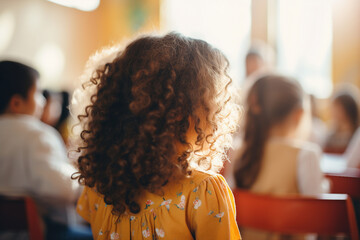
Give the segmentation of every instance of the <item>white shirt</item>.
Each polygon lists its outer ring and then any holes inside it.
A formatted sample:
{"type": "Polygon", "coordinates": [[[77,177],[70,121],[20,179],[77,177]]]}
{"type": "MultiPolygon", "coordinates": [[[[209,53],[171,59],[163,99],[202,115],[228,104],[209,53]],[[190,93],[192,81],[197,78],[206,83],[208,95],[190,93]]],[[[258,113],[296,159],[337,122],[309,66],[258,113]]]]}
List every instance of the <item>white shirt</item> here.
{"type": "Polygon", "coordinates": [[[1,115],[0,121],[0,194],[7,195],[28,195],[32,197],[37,201],[42,212],[55,220],[67,223],[69,223],[69,208],[71,209],[79,195],[80,189],[77,181],[72,181],[70,177],[76,170],[70,163],[67,157],[66,149],[58,132],[50,126],[44,124],[34,117],[26,115],[1,115]]]}
{"type": "Polygon", "coordinates": [[[358,129],[352,138],[351,142],[350,142],[348,147],[345,153],[344,152],[344,156],[347,162],[347,167],[352,168],[356,168],[360,166],[360,128],[358,128],[358,129]]]}
{"type": "MultiPolygon", "coordinates": [[[[315,195],[323,193],[329,192],[330,186],[328,180],[324,178],[324,175],[320,167],[321,154],[322,154],[321,148],[317,145],[309,142],[297,141],[287,139],[283,138],[273,138],[268,141],[278,141],[283,142],[287,144],[293,145],[295,144],[299,146],[300,150],[297,157],[297,180],[298,184],[299,192],[304,195],[315,195]]],[[[236,187],[234,176],[234,170],[232,169],[225,172],[231,172],[232,174],[228,174],[225,176],[231,189],[236,187]]],[[[234,162],[231,164],[229,164],[229,168],[233,168],[234,162]]]]}
{"type": "Polygon", "coordinates": [[[300,193],[304,195],[317,195],[322,193],[326,193],[330,191],[330,186],[329,181],[325,178],[320,166],[322,152],[319,146],[309,143],[300,150],[297,159],[298,167],[297,172],[298,176],[297,181],[298,179],[298,185],[300,193]]]}

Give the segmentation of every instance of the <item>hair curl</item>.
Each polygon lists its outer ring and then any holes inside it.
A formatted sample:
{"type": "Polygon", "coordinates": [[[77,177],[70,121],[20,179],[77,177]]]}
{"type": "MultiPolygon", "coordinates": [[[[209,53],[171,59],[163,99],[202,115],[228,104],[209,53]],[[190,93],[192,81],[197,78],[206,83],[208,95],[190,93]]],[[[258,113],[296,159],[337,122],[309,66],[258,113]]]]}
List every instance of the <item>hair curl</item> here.
{"type": "MultiPolygon", "coordinates": [[[[100,65],[86,83],[82,85],[82,91],[89,89],[96,90],[87,100],[88,104],[83,113],[77,116],[82,128],[80,143],[78,147],[78,171],[73,177],[86,186],[93,187],[104,196],[105,203],[113,205],[113,214],[120,215],[127,209],[134,213],[141,211],[136,198],[145,190],[156,193],[171,180],[191,175],[191,170],[198,168],[205,170],[218,171],[222,166],[226,150],[230,145],[231,133],[235,131],[238,115],[238,107],[232,100],[231,78],[227,75],[228,61],[222,53],[204,41],[188,38],[175,33],[171,33],[161,37],[155,36],[143,36],[131,43],[122,51],[118,51],[115,59],[100,65]],[[193,145],[187,138],[187,132],[192,124],[192,120],[197,137],[193,145]],[[183,148],[179,150],[179,143],[183,148]]],[[[82,103],[76,96],[73,102],[82,103]]]]}

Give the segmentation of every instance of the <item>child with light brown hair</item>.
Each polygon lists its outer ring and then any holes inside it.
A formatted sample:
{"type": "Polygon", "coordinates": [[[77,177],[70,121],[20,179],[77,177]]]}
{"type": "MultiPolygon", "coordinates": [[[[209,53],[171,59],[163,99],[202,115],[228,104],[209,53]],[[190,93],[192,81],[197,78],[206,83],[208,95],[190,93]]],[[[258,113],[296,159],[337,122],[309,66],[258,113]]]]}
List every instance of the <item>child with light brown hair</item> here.
{"type": "MultiPolygon", "coordinates": [[[[315,195],[328,191],[328,185],[320,168],[320,161],[321,151],[320,147],[312,143],[304,141],[306,137],[306,124],[302,125],[308,116],[310,122],[310,111],[308,99],[298,82],[293,79],[284,76],[273,74],[269,74],[261,77],[255,81],[249,90],[246,101],[245,120],[242,145],[239,156],[235,163],[235,176],[236,186],[257,193],[263,194],[286,195],[292,194],[315,195]]],[[[270,235],[249,229],[242,230],[244,239],[270,239],[270,235]]]]}
{"type": "Polygon", "coordinates": [[[85,89],[95,89],[94,93],[88,98],[89,104],[78,118],[83,129],[79,148],[78,171],[74,176],[82,184],[86,186],[77,206],[79,214],[91,224],[94,239],[241,239],[235,219],[235,211],[233,195],[223,177],[215,173],[221,169],[231,138],[231,133],[235,130],[238,115],[237,106],[232,99],[232,80],[227,76],[228,62],[222,53],[203,41],[185,37],[174,32],[163,36],[144,36],[130,43],[124,50],[118,51],[114,59],[106,61],[97,68],[85,84],[85,89]]]}

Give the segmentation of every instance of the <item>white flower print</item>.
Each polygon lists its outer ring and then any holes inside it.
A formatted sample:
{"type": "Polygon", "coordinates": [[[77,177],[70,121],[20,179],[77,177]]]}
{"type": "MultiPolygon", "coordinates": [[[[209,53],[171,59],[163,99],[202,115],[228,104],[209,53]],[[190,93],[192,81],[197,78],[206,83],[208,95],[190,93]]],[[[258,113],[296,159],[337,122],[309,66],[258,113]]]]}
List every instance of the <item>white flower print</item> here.
{"type": "Polygon", "coordinates": [[[224,216],[224,212],[221,212],[217,214],[216,213],[215,217],[220,218],[224,216]]]}
{"type": "Polygon", "coordinates": [[[164,237],[165,233],[163,229],[159,229],[157,228],[155,229],[157,236],[158,236],[162,238],[164,237]]]}
{"type": "Polygon", "coordinates": [[[194,205],[194,209],[198,209],[201,205],[202,204],[200,199],[195,199],[193,203],[194,205]]]}
{"type": "Polygon", "coordinates": [[[114,232],[112,234],[111,232],[110,238],[111,240],[115,240],[119,239],[119,234],[114,232]]]}
{"type": "Polygon", "coordinates": [[[136,219],[136,217],[134,216],[130,216],[130,221],[132,221],[136,219]]]}
{"type": "Polygon", "coordinates": [[[103,235],[103,232],[101,228],[98,234],[99,236],[103,235]]]}
{"type": "Polygon", "coordinates": [[[78,208],[81,212],[83,210],[83,206],[80,204],[78,204],[78,208]]]}
{"type": "Polygon", "coordinates": [[[179,204],[175,204],[180,210],[184,210],[185,206],[185,195],[182,195],[180,201],[180,203],[179,204]]]}
{"type": "Polygon", "coordinates": [[[151,237],[150,236],[151,234],[149,228],[148,228],[144,230],[143,229],[142,233],[145,238],[151,237]]]}
{"type": "Polygon", "coordinates": [[[167,209],[169,212],[170,206],[171,201],[172,203],[172,199],[165,200],[164,198],[164,200],[160,205],[160,206],[164,206],[164,204],[167,209]]]}
{"type": "Polygon", "coordinates": [[[224,216],[224,212],[219,212],[219,213],[214,216],[214,217],[219,218],[219,222],[221,222],[221,218],[224,216]]]}

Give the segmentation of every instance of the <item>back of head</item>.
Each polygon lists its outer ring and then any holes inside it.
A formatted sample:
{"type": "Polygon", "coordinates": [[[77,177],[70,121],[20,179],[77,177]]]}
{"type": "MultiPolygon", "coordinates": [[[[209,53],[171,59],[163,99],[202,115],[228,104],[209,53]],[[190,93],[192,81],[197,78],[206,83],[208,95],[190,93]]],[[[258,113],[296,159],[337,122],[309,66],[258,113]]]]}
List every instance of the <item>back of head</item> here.
{"type": "Polygon", "coordinates": [[[234,109],[230,102],[231,96],[228,86],[232,83],[227,74],[228,62],[222,53],[203,41],[185,37],[175,33],[171,33],[164,36],[144,36],[130,43],[113,61],[99,67],[86,85],[97,85],[97,91],[91,98],[91,103],[86,108],[86,113],[78,117],[84,129],[81,135],[83,143],[79,160],[79,181],[90,187],[95,187],[105,198],[105,203],[114,205],[114,213],[121,214],[128,208],[132,213],[140,210],[136,199],[143,190],[156,191],[166,184],[175,175],[186,176],[196,165],[211,170],[217,170],[223,164],[210,158],[218,153],[225,154],[225,150],[215,143],[224,136],[229,136],[235,125],[230,116],[234,109]],[[210,144],[210,149],[207,155],[192,162],[188,163],[189,155],[193,156],[196,149],[200,151],[205,144],[210,144]],[[194,131],[197,135],[195,145],[190,144],[187,133],[191,124],[190,119],[194,122],[194,131]]]}
{"type": "Polygon", "coordinates": [[[287,117],[297,108],[301,108],[303,103],[303,92],[301,87],[295,80],[279,75],[267,75],[254,82],[247,95],[246,112],[244,130],[244,144],[240,158],[236,163],[235,179],[238,187],[243,188],[250,188],[256,179],[259,172],[266,141],[267,141],[271,128],[284,122],[287,117]]]}
{"type": "Polygon", "coordinates": [[[254,40],[251,45],[247,52],[245,60],[246,68],[246,76],[248,77],[253,74],[258,72],[269,68],[272,69],[275,61],[275,53],[271,46],[264,42],[260,40],[254,40]]]}
{"type": "Polygon", "coordinates": [[[8,106],[9,102],[12,97],[17,94],[26,99],[29,91],[39,77],[39,73],[34,69],[28,66],[18,62],[8,61],[0,61],[0,86],[1,84],[0,93],[0,114],[4,113],[8,106]]]}
{"type": "Polygon", "coordinates": [[[358,98],[355,94],[355,91],[348,91],[344,90],[339,92],[334,96],[333,101],[335,103],[339,105],[343,108],[344,112],[346,115],[346,117],[350,123],[353,131],[355,132],[359,125],[359,111],[358,98]]]}

